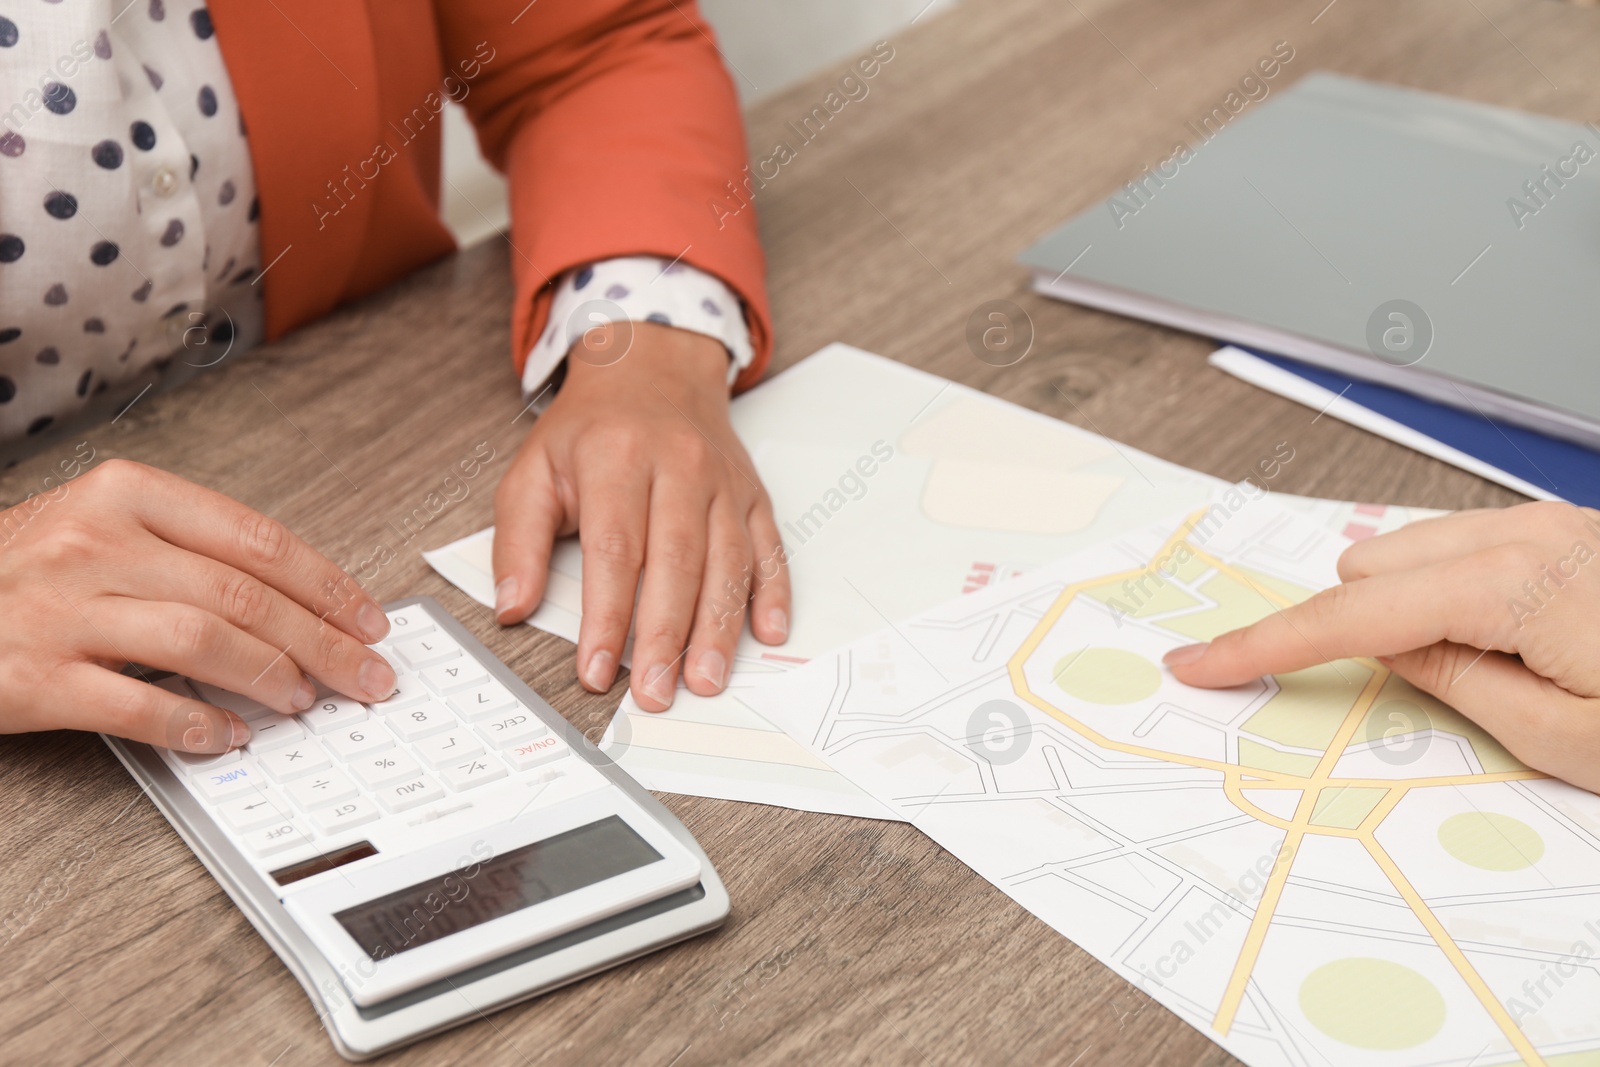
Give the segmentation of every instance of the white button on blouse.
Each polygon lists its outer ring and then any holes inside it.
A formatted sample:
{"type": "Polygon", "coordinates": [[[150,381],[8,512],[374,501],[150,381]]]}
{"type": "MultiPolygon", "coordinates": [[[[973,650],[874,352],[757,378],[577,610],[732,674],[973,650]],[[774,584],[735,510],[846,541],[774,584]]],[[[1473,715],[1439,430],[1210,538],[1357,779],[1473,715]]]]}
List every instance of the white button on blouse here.
{"type": "Polygon", "coordinates": [[[10,4],[0,14],[0,412],[0,444],[54,435],[76,420],[107,417],[151,383],[215,361],[220,345],[242,350],[261,336],[260,286],[250,284],[260,263],[255,189],[249,143],[207,9],[191,0],[75,0],[71,3],[10,4]],[[195,342],[206,343],[197,356],[187,350],[195,342]]]}

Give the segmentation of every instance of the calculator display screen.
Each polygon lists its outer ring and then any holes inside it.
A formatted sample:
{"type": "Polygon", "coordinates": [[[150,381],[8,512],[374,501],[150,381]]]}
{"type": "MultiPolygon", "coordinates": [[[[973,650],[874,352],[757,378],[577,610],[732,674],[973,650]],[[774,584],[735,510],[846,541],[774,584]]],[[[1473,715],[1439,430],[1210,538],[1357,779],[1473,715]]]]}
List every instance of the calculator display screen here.
{"type": "Polygon", "coordinates": [[[533,843],[338,912],[333,916],[369,957],[379,960],[659,861],[662,856],[619,817],[614,815],[533,843]]]}

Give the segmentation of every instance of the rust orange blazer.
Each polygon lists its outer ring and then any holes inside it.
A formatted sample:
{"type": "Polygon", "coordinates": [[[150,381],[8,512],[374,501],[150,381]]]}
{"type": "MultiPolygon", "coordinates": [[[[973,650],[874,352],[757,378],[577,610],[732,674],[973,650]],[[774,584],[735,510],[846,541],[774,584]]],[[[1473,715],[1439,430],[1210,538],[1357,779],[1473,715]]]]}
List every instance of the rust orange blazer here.
{"type": "Polygon", "coordinates": [[[747,162],[738,103],[710,33],[692,0],[211,0],[210,10],[249,133],[261,206],[260,225],[268,338],[274,338],[449,252],[455,245],[439,216],[442,103],[446,94],[466,106],[486,159],[508,176],[512,205],[513,357],[520,371],[548,309],[553,278],[583,263],[632,253],[678,258],[720,278],[744,298],[757,357],[737,383],[745,387],[759,376],[770,350],[770,326],[754,212],[723,209],[747,162]]]}

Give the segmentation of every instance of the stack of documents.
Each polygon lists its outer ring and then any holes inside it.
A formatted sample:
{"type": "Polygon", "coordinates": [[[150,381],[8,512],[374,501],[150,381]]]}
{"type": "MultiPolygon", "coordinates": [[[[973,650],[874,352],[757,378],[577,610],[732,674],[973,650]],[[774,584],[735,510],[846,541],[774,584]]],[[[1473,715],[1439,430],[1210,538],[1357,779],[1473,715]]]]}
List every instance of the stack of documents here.
{"type": "Polygon", "coordinates": [[[1600,453],[1581,445],[1393,389],[1347,377],[1284,358],[1230,346],[1211,354],[1210,364],[1256,386],[1306,405],[1319,413],[1349,423],[1537,499],[1557,499],[1600,509],[1600,453]]]}
{"type": "Polygon", "coordinates": [[[1349,378],[1372,382],[1600,449],[1600,362],[1593,354],[1600,321],[1600,186],[1600,128],[1317,72],[1235,118],[1213,137],[1134,179],[1107,201],[1065,224],[1023,254],[1040,292],[1304,361],[1349,378]]]}

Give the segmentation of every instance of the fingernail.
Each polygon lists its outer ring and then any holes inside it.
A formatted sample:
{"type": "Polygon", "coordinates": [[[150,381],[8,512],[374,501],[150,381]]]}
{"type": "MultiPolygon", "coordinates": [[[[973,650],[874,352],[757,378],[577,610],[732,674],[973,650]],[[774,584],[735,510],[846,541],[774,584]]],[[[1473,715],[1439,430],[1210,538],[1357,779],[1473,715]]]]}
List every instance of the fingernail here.
{"type": "Polygon", "coordinates": [[[365,603],[358,610],[356,622],[366,642],[370,644],[380,640],[386,636],[390,628],[388,617],[375,604],[365,603]]]}
{"type": "Polygon", "coordinates": [[[1186,665],[1197,661],[1203,657],[1209,648],[1209,643],[1198,643],[1179,647],[1167,652],[1163,658],[1163,664],[1169,667],[1186,665]]]}
{"type": "Polygon", "coordinates": [[[775,608],[769,611],[767,618],[769,629],[777,635],[780,640],[786,638],[788,633],[788,615],[782,608],[775,608]]]}
{"type": "Polygon", "coordinates": [[[392,694],[395,688],[396,680],[393,668],[380,657],[374,657],[362,664],[358,676],[358,681],[361,687],[372,699],[381,700],[392,694]]]}
{"type": "Polygon", "coordinates": [[[717,650],[709,650],[700,654],[696,660],[695,671],[698,677],[720,689],[727,684],[727,665],[725,657],[717,650]]]}
{"type": "Polygon", "coordinates": [[[242,720],[235,716],[229,715],[230,739],[229,745],[230,749],[242,746],[248,742],[251,736],[250,727],[242,720]]]}
{"type": "Polygon", "coordinates": [[[671,683],[669,677],[669,667],[665,665],[657,665],[648,669],[644,678],[643,691],[662,704],[671,704],[673,695],[671,683]]]}
{"type": "Polygon", "coordinates": [[[514,606],[517,595],[517,580],[513,577],[506,577],[496,585],[495,594],[495,610],[497,618],[501,622],[512,621],[501,617],[514,606]]]}
{"type": "Polygon", "coordinates": [[[584,671],[585,684],[590,688],[597,691],[604,691],[610,688],[615,675],[615,660],[613,654],[607,650],[598,650],[590,657],[584,671]]]}
{"type": "Polygon", "coordinates": [[[302,677],[292,698],[292,704],[296,711],[303,711],[308,709],[314,704],[316,697],[315,688],[309,679],[302,677]]]}

